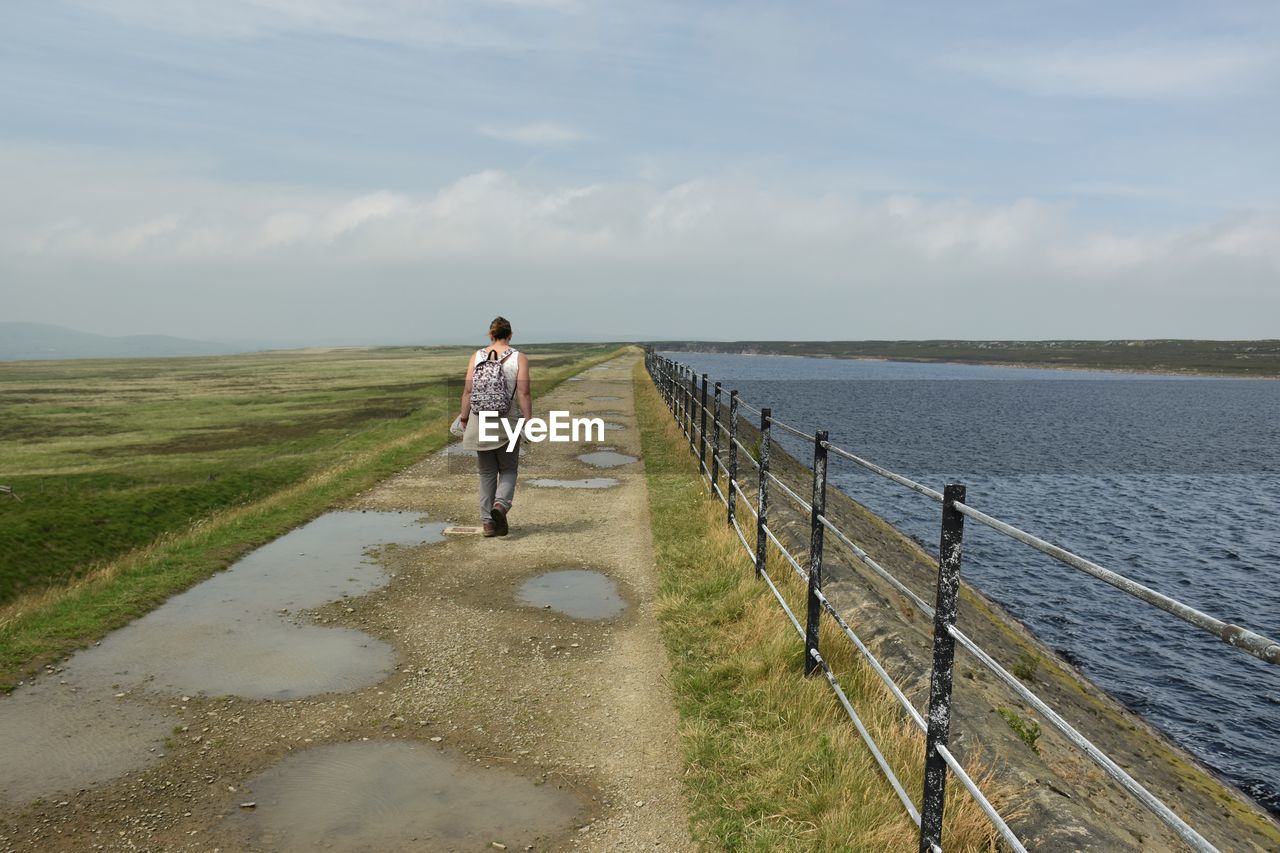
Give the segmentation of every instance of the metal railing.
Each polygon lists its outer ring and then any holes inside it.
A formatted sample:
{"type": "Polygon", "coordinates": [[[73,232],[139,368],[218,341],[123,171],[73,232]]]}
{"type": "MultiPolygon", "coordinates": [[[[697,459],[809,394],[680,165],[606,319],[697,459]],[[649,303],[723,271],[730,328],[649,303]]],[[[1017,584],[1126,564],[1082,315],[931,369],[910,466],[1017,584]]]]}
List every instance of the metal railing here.
{"type": "Polygon", "coordinates": [[[804,675],[823,674],[912,821],[919,827],[920,852],[941,851],[945,791],[949,775],[961,783],[1011,850],[1025,851],[1021,841],[949,749],[955,648],[960,646],[1195,851],[1217,851],[1214,846],[1002,666],[956,625],[965,519],[982,524],[1169,613],[1270,664],[1280,663],[1280,643],[1244,628],[1220,620],[967,505],[964,484],[948,484],[939,492],[830,443],[825,429],[808,434],[773,417],[770,407],[755,408],[730,389],[727,416],[722,418],[722,383],[713,383],[713,409],[708,407],[708,376],[647,349],[645,367],[683,433],[713,494],[725,504],[727,524],[734,529],[758,576],[765,582],[804,644],[804,675]],[[934,605],[929,605],[845,534],[826,514],[827,469],[833,455],[941,504],[939,560],[934,605]],[[902,593],[932,620],[932,663],[927,710],[923,715],[823,592],[823,562],[827,532],[858,561],[902,593]],[[836,623],[925,738],[924,781],[918,808],[861,720],[819,648],[819,629],[824,611],[836,623]],[[770,446],[774,427],[803,440],[813,447],[811,500],[806,500],[771,471],[770,446]],[[774,488],[809,517],[808,566],[788,550],[769,523],[774,488]],[[765,567],[770,543],[806,585],[804,620],[789,605],[765,567]],[[759,439],[755,455],[742,443],[738,426],[743,411],[759,417],[759,439]],[[742,486],[738,463],[745,459],[756,468],[755,506],[742,486]],[[755,540],[751,543],[738,520],[739,501],[753,515],[755,540]],[[724,490],[719,485],[721,471],[727,480],[724,490]]]}

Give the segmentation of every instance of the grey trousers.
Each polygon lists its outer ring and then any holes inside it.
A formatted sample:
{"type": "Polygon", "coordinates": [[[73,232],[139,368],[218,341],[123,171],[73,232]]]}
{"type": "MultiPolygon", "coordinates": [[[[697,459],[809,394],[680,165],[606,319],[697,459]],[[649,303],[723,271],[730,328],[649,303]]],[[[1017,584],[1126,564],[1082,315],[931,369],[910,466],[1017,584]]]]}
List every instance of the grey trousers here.
{"type": "Polygon", "coordinates": [[[505,446],[498,449],[477,451],[478,465],[480,481],[480,506],[482,521],[487,522],[492,520],[492,509],[495,501],[501,502],[509,511],[513,503],[518,471],[519,455],[518,443],[515,449],[507,451],[505,446]]]}

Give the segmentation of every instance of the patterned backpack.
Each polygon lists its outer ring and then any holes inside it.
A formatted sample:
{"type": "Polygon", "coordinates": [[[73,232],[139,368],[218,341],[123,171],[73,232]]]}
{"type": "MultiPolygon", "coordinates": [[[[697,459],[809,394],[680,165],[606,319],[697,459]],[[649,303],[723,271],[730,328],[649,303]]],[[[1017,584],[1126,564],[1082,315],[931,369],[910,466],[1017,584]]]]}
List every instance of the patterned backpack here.
{"type": "Polygon", "coordinates": [[[503,363],[516,351],[509,348],[500,358],[494,350],[489,350],[486,359],[476,362],[473,375],[470,411],[477,414],[486,411],[505,415],[511,407],[512,395],[508,389],[503,363]]]}

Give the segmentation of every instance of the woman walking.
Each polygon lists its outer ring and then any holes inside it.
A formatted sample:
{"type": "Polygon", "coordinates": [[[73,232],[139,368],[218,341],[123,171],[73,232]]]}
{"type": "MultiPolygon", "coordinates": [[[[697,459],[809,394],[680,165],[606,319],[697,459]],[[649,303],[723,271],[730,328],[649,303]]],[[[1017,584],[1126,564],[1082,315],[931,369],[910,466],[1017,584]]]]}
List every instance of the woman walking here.
{"type": "Polygon", "coordinates": [[[464,429],[463,448],[477,451],[480,485],[480,505],[484,537],[503,536],[508,533],[508,514],[513,504],[519,462],[519,440],[508,450],[506,431],[495,423],[498,441],[482,442],[479,433],[479,412],[497,412],[514,430],[516,421],[511,410],[517,403],[520,417],[528,418],[532,411],[528,360],[524,355],[510,346],[512,331],[509,321],[499,316],[491,322],[489,333],[490,345],[475,352],[468,363],[464,383],[459,420],[464,429]]]}

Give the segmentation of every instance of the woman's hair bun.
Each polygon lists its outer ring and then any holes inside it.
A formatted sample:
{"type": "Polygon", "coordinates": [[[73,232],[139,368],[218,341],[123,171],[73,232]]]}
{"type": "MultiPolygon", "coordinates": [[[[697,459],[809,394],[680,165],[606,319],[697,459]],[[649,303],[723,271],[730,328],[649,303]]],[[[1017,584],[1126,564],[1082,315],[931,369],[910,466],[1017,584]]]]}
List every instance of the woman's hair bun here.
{"type": "Polygon", "coordinates": [[[508,339],[512,336],[512,330],[510,322],[503,317],[499,316],[491,322],[489,333],[492,338],[501,340],[508,339]]]}

